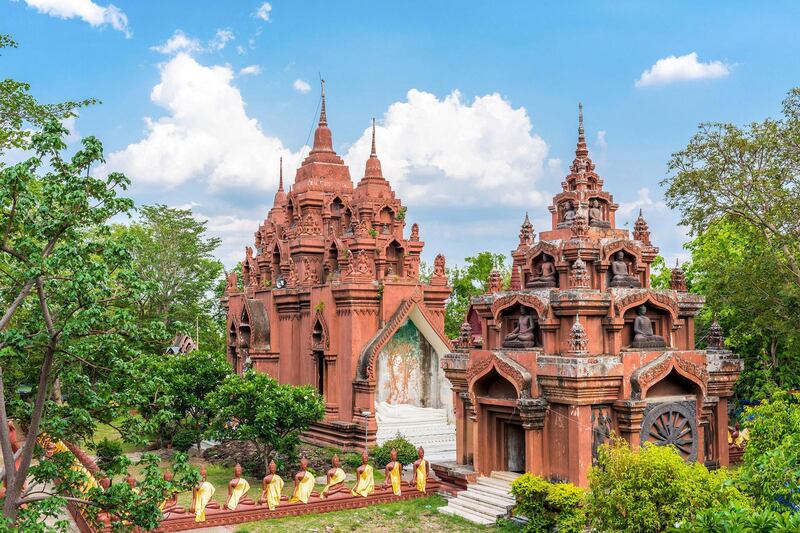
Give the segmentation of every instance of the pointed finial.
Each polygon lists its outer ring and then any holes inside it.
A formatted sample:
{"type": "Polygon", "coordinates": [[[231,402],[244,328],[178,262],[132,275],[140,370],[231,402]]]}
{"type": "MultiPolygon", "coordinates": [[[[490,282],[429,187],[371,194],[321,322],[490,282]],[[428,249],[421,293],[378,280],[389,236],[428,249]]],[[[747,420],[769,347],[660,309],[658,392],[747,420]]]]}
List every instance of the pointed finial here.
{"type": "Polygon", "coordinates": [[[680,267],[679,263],[679,259],[677,258],[676,257],[675,268],[679,268],[680,267]]]}
{"type": "Polygon", "coordinates": [[[641,207],[639,210],[639,216],[640,218],[643,217],[643,212],[641,207]]]}
{"type": "Polygon", "coordinates": [[[579,102],[579,114],[578,135],[578,139],[576,151],[576,155],[580,158],[584,157],[588,155],[588,150],[586,142],[584,126],[583,119],[583,106],[581,102],[579,102]]]}
{"type": "Polygon", "coordinates": [[[371,153],[370,157],[377,157],[376,148],[376,122],[374,117],[373,116],[372,123],[372,138],[371,153]]]}
{"type": "Polygon", "coordinates": [[[279,185],[278,189],[279,191],[283,191],[283,182],[282,161],[282,157],[280,157],[279,162],[280,160],[279,167],[279,185]]]}
{"type": "Polygon", "coordinates": [[[324,92],[325,80],[320,77],[321,89],[321,108],[319,120],[319,126],[327,125],[326,107],[325,100],[325,90],[324,92]]]}

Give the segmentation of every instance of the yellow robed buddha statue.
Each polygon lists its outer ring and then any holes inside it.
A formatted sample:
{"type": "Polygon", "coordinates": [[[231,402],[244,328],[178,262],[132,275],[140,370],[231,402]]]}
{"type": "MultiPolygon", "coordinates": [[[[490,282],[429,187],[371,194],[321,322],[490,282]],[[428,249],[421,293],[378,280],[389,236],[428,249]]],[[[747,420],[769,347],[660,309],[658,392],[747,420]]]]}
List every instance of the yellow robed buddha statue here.
{"type": "Polygon", "coordinates": [[[262,504],[266,503],[268,507],[271,511],[278,507],[280,503],[284,482],[280,476],[276,472],[277,467],[275,461],[270,461],[269,466],[269,473],[263,478],[262,489],[262,493],[258,503],[262,504]]]}
{"type": "Polygon", "coordinates": [[[206,518],[205,514],[206,508],[218,508],[218,504],[211,500],[215,492],[214,486],[206,480],[206,470],[203,466],[200,471],[201,477],[201,482],[192,490],[192,499],[189,511],[195,514],[195,522],[204,522],[206,518]]]}
{"type": "Polygon", "coordinates": [[[397,458],[397,450],[393,448],[390,453],[391,461],[386,465],[385,472],[385,486],[391,485],[394,495],[401,495],[401,487],[402,465],[397,458]]]}
{"type": "Polygon", "coordinates": [[[300,471],[294,476],[294,491],[293,495],[288,501],[288,503],[295,503],[297,502],[308,503],[309,498],[314,495],[313,491],[315,480],[314,476],[309,472],[307,471],[308,461],[304,455],[300,461],[300,471]]]}
{"type": "Polygon", "coordinates": [[[228,494],[225,506],[226,509],[235,510],[239,504],[254,504],[254,502],[249,498],[247,496],[250,486],[246,479],[242,476],[242,469],[241,465],[237,463],[234,469],[234,478],[228,483],[228,494]]]}
{"type": "Polygon", "coordinates": [[[374,492],[374,484],[373,467],[368,464],[369,456],[366,451],[362,453],[362,463],[357,470],[357,479],[355,487],[351,491],[351,495],[366,497],[374,492]]]}
{"type": "Polygon", "coordinates": [[[326,485],[320,493],[320,498],[323,499],[328,497],[338,492],[346,490],[344,483],[346,476],[345,472],[340,466],[340,461],[337,455],[333,455],[331,462],[332,468],[327,471],[327,481],[326,485]]]}
{"type": "Polygon", "coordinates": [[[418,491],[424,493],[426,492],[426,483],[429,472],[429,463],[424,457],[424,449],[421,447],[418,448],[418,457],[413,466],[412,480],[410,481],[410,485],[414,486],[415,485],[418,491]]]}

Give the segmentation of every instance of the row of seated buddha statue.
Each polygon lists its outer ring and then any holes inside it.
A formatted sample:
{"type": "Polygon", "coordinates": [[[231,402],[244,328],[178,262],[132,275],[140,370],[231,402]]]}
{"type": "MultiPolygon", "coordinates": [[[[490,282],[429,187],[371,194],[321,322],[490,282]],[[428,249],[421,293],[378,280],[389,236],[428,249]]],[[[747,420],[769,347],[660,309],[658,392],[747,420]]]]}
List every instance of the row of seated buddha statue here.
{"type": "MultiPolygon", "coordinates": [[[[242,506],[266,506],[271,512],[283,505],[301,505],[330,498],[340,493],[339,498],[366,498],[375,493],[386,494],[390,491],[397,496],[402,495],[402,464],[398,459],[396,449],[391,449],[391,461],[385,466],[385,484],[376,491],[373,468],[369,463],[369,454],[365,451],[362,455],[362,464],[357,468],[355,484],[350,488],[345,485],[346,475],[340,464],[338,456],[334,455],[326,475],[326,484],[322,490],[315,492],[315,477],[308,469],[308,460],[304,455],[300,460],[300,468],[294,477],[294,488],[291,498],[283,495],[284,481],[277,472],[277,466],[274,461],[270,461],[267,474],[262,481],[262,491],[257,503],[247,496],[251,485],[244,477],[241,465],[234,466],[234,475],[228,484],[226,501],[222,506],[212,499],[216,491],[215,487],[206,480],[206,471],[204,467],[200,469],[201,481],[193,490],[191,503],[188,512],[194,514],[195,522],[205,522],[206,510],[213,509],[234,511],[242,506]]],[[[407,484],[425,494],[431,466],[424,456],[424,448],[418,447],[418,460],[413,463],[411,480],[407,484]]],[[[165,517],[184,514],[187,510],[177,505],[177,493],[167,498],[161,507],[165,517]]],[[[135,489],[136,480],[129,476],[128,483],[135,489]]],[[[164,480],[171,480],[172,473],[166,471],[164,480]]]]}
{"type": "MultiPolygon", "coordinates": [[[[524,349],[536,347],[538,339],[536,325],[536,319],[532,309],[522,305],[519,311],[519,315],[515,327],[504,336],[502,343],[503,348],[511,348],[524,349]]],[[[636,308],[636,316],[632,323],[633,332],[631,339],[630,348],[637,349],[661,349],[667,346],[665,338],[654,333],[653,322],[647,315],[647,308],[644,304],[636,308]]]]}
{"type": "MultiPolygon", "coordinates": [[[[641,281],[637,276],[630,273],[630,265],[625,259],[625,254],[621,251],[617,251],[611,263],[611,271],[608,284],[609,287],[620,288],[638,288],[642,286],[641,281]]],[[[547,254],[543,254],[540,262],[532,268],[533,272],[526,283],[526,288],[552,288],[558,286],[558,275],[553,258],[547,254]]]]}
{"type": "MultiPolygon", "coordinates": [[[[600,227],[610,227],[610,223],[605,218],[601,204],[597,198],[593,198],[589,202],[587,217],[590,225],[600,227]]],[[[562,219],[562,223],[572,223],[575,218],[578,214],[578,210],[582,207],[579,205],[576,207],[572,200],[567,200],[561,205],[562,219]]]]}

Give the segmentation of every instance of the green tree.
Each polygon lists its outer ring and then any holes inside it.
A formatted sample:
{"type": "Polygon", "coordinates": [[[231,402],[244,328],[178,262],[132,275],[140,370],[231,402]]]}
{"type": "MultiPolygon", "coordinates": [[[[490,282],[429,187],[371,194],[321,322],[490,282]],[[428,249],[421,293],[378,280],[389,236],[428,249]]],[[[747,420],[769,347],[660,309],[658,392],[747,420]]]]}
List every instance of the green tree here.
{"type": "Polygon", "coordinates": [[[256,448],[265,468],[274,454],[292,456],[299,442],[299,435],[314,423],[320,421],[325,413],[324,399],[310,386],[296,386],[280,384],[271,377],[251,370],[242,375],[232,374],[227,377],[219,388],[211,393],[208,398],[210,410],[216,414],[210,434],[221,440],[235,440],[251,442],[256,448]]]}
{"type": "MultiPolygon", "coordinates": [[[[165,488],[163,481],[145,481],[142,493],[150,495],[148,503],[123,490],[76,492],[80,474],[70,469],[75,457],[68,453],[45,454],[36,439],[44,432],[50,439],[66,439],[79,442],[92,438],[97,421],[111,421],[125,414],[126,399],[115,380],[126,379],[124,363],[139,356],[132,341],[143,333],[130,316],[131,297],[141,286],[124,241],[112,239],[109,218],[130,211],[132,202],[117,195],[129,185],[126,177],[115,172],[99,179],[91,172],[103,159],[102,143],[91,137],[81,140],[81,147],[70,157],[64,156],[66,131],[58,121],[72,115],[81,103],[39,105],[28,93],[27,84],[6,80],[0,89],[0,156],[9,148],[20,148],[31,156],[26,161],[10,166],[0,163],[0,333],[0,450],[7,489],[1,501],[0,530],[43,531],[45,518],[55,516],[68,498],[86,504],[92,512],[111,509],[118,515],[131,518],[117,528],[150,527],[161,517],[155,492],[165,488]],[[27,434],[17,453],[12,451],[9,423],[12,418],[27,434]],[[16,391],[30,390],[29,397],[18,396],[16,391]]],[[[0,48],[11,42],[8,38],[0,38],[0,48]]]]}
{"type": "Polygon", "coordinates": [[[170,440],[179,429],[191,431],[194,436],[194,443],[199,448],[205,433],[214,414],[206,398],[209,392],[217,389],[232,369],[223,353],[211,353],[200,350],[188,354],[166,355],[147,355],[139,358],[133,365],[133,373],[149,376],[146,384],[132,383],[130,389],[130,404],[137,406],[140,418],[141,431],[155,433],[161,441],[170,440]]]}
{"type": "Polygon", "coordinates": [[[449,338],[458,338],[461,326],[465,319],[472,297],[485,293],[487,280],[491,271],[497,269],[501,274],[506,285],[510,277],[510,270],[505,263],[505,255],[484,251],[472,257],[465,258],[465,266],[448,268],[447,272],[453,291],[446,303],[445,314],[445,331],[449,338]]]}
{"type": "Polygon", "coordinates": [[[223,351],[224,316],[220,321],[218,300],[214,291],[222,278],[222,264],[211,254],[219,247],[220,239],[207,236],[207,222],[195,219],[190,210],[176,209],[161,205],[139,207],[140,219],[128,226],[117,227],[118,233],[125,235],[135,243],[132,249],[133,258],[141,279],[146,282],[145,289],[137,297],[134,310],[141,322],[158,321],[163,322],[167,335],[171,338],[159,339],[149,348],[155,353],[162,351],[166,342],[179,333],[195,336],[198,329],[200,338],[195,340],[209,351],[223,351]]]}
{"type": "Polygon", "coordinates": [[[702,124],[686,148],[673,154],[669,167],[670,174],[662,183],[667,186],[666,197],[669,206],[680,210],[683,224],[688,226],[694,238],[689,247],[692,252],[692,264],[688,269],[696,291],[706,296],[709,310],[701,315],[697,330],[702,333],[715,311],[729,336],[729,346],[745,357],[746,370],[738,387],[738,394],[759,398],[769,394],[773,386],[791,387],[800,384],[797,350],[800,345],[800,326],[795,318],[800,296],[800,181],[800,89],[793,89],[783,103],[783,117],[755,122],[744,127],[715,123],[702,124]]]}

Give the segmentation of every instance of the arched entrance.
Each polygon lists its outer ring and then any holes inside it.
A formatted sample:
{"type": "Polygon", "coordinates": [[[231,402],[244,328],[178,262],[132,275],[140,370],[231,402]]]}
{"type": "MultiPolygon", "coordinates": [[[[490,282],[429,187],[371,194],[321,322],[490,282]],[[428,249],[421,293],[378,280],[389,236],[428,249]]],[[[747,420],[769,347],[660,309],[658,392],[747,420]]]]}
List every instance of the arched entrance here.
{"type": "Polygon", "coordinates": [[[514,384],[493,369],[475,382],[472,389],[475,397],[478,422],[479,426],[478,433],[485,441],[479,443],[477,470],[487,474],[492,471],[525,472],[526,461],[525,432],[518,408],[519,395],[514,384]]]}

